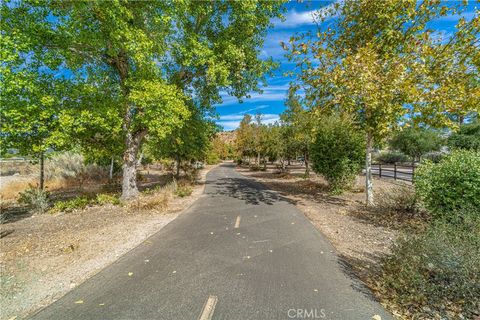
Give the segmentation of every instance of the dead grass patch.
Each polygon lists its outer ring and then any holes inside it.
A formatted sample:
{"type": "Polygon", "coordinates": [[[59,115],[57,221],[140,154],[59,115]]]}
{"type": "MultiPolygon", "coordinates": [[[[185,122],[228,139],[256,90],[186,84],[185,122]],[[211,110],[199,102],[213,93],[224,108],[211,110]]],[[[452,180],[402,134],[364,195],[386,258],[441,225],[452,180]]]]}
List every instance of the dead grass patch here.
{"type": "Polygon", "coordinates": [[[165,210],[168,206],[170,200],[172,196],[170,193],[165,192],[161,192],[156,194],[142,197],[137,200],[139,201],[132,201],[131,203],[135,209],[152,210],[152,209],[161,210],[165,210]]]}

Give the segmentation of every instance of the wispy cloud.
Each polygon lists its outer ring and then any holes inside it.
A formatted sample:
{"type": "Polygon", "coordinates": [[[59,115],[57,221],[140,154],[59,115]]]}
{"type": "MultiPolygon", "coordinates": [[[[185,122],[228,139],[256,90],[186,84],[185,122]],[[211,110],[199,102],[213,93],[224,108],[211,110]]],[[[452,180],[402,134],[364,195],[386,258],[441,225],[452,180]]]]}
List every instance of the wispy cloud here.
{"type": "Polygon", "coordinates": [[[332,10],[334,9],[335,3],[342,3],[344,0],[338,0],[330,3],[324,1],[325,5],[318,9],[306,11],[297,12],[296,10],[292,10],[285,15],[285,20],[283,21],[276,19],[273,21],[274,25],[278,28],[295,28],[307,25],[313,25],[318,21],[320,17],[324,17],[326,21],[336,17],[336,15],[332,15],[332,10]]]}
{"type": "Polygon", "coordinates": [[[241,111],[242,112],[238,112],[238,114],[242,114],[247,113],[254,111],[260,110],[266,108],[270,107],[268,106],[270,105],[258,105],[260,106],[256,106],[256,107],[241,111]]]}
{"type": "MultiPolygon", "coordinates": [[[[220,119],[216,121],[217,124],[222,126],[225,130],[233,130],[239,127],[239,125],[244,116],[244,115],[235,114],[232,114],[228,115],[223,115],[219,117],[220,119]]],[[[278,114],[265,114],[263,115],[262,116],[262,123],[265,124],[272,124],[280,118],[278,114]]]]}
{"type": "Polygon", "coordinates": [[[314,24],[314,15],[317,10],[306,11],[302,12],[298,12],[295,10],[293,10],[286,15],[284,21],[277,19],[273,21],[275,26],[281,28],[294,28],[305,25],[309,25],[314,24]]]}
{"type": "MultiPolygon", "coordinates": [[[[285,99],[287,92],[288,88],[288,84],[278,85],[270,86],[262,88],[263,93],[254,92],[250,94],[250,98],[243,100],[246,101],[252,102],[267,101],[280,101],[285,99]]],[[[234,97],[224,94],[222,95],[223,103],[217,106],[225,106],[239,103],[238,102],[238,99],[234,97]]]]}

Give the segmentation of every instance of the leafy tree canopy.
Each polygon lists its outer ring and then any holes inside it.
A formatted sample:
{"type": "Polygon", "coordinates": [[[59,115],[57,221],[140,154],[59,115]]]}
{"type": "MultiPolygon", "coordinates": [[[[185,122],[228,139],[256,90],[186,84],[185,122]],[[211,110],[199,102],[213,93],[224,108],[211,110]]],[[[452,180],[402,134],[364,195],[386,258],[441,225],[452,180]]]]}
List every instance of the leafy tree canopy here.
{"type": "Polygon", "coordinates": [[[437,131],[431,129],[417,128],[409,127],[395,134],[389,142],[391,147],[411,157],[413,160],[418,159],[425,154],[432,151],[437,151],[441,148],[443,140],[437,131]]]}
{"type": "Polygon", "coordinates": [[[135,166],[141,145],[147,135],[163,138],[182,125],[192,114],[190,106],[207,109],[221,101],[220,92],[224,91],[240,99],[252,91],[259,91],[259,82],[275,64],[270,60],[260,60],[258,54],[271,19],[281,15],[282,2],[252,1],[81,1],[64,2],[54,1],[11,1],[2,4],[2,40],[9,44],[4,54],[7,58],[3,67],[15,77],[25,72],[40,74],[67,74],[64,80],[76,86],[77,90],[64,92],[61,100],[69,103],[68,108],[50,109],[56,120],[92,142],[100,128],[118,132],[118,139],[123,145],[123,198],[137,195],[135,166]],[[90,92],[102,88],[103,98],[99,101],[91,100],[90,92]]]}
{"type": "Polygon", "coordinates": [[[460,126],[458,131],[451,134],[447,141],[449,146],[454,149],[480,150],[480,120],[476,120],[471,123],[465,124],[460,126]]]}

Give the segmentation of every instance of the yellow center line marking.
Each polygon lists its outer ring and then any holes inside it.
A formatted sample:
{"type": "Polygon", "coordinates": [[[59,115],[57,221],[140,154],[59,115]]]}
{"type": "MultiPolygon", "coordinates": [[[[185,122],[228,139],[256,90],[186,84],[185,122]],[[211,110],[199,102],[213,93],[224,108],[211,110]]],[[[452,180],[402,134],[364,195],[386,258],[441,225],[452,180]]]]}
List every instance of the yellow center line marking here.
{"type": "Polygon", "coordinates": [[[239,228],[240,223],[241,219],[241,218],[240,214],[239,216],[237,216],[234,228],[239,228]]]}
{"type": "Polygon", "coordinates": [[[218,300],[217,296],[213,296],[211,294],[205,303],[202,312],[199,317],[198,320],[211,320],[218,300]]]}

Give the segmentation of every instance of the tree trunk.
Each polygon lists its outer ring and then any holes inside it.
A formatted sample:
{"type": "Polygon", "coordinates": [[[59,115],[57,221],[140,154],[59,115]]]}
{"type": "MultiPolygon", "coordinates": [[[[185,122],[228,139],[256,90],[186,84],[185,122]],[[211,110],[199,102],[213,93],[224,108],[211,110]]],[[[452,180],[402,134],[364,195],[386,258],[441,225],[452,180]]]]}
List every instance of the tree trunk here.
{"type": "Polygon", "coordinates": [[[41,152],[40,155],[40,171],[39,184],[39,188],[40,190],[44,190],[44,156],[44,152],[41,152]]]}
{"type": "Polygon", "coordinates": [[[138,158],[137,163],[137,167],[141,166],[142,161],[143,159],[143,155],[144,157],[143,150],[140,154],[140,156],[138,158]]]}
{"type": "Polygon", "coordinates": [[[371,155],[373,140],[372,134],[368,132],[366,138],[366,164],[365,162],[366,170],[365,180],[366,182],[366,205],[369,206],[373,206],[374,204],[373,188],[372,179],[372,163],[371,159],[372,159],[371,155]]]}
{"type": "Polygon", "coordinates": [[[181,160],[180,162],[180,158],[177,154],[176,159],[176,178],[178,179],[180,175],[180,166],[181,160]]]}
{"type": "Polygon", "coordinates": [[[142,140],[146,133],[146,131],[142,131],[135,133],[127,132],[126,135],[125,142],[126,148],[124,153],[123,162],[123,169],[122,192],[121,199],[130,199],[136,197],[139,193],[137,185],[137,158],[138,152],[140,148],[142,140]]]}
{"type": "Polygon", "coordinates": [[[114,162],[114,158],[112,155],[111,160],[109,172],[109,180],[112,180],[113,178],[113,174],[114,162]]]}
{"type": "Polygon", "coordinates": [[[305,174],[306,178],[309,178],[309,165],[308,152],[305,152],[304,155],[304,161],[306,169],[305,170],[305,174]]]}
{"type": "Polygon", "coordinates": [[[260,154],[258,151],[257,156],[257,165],[260,166],[260,154]]]}

